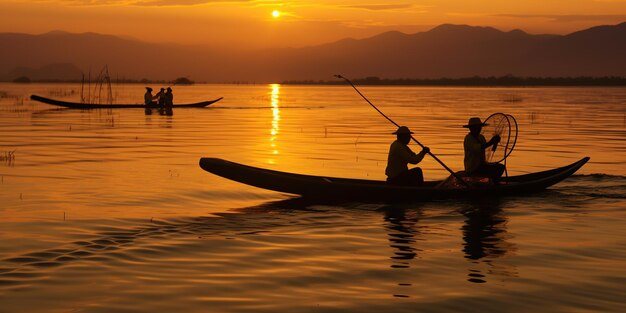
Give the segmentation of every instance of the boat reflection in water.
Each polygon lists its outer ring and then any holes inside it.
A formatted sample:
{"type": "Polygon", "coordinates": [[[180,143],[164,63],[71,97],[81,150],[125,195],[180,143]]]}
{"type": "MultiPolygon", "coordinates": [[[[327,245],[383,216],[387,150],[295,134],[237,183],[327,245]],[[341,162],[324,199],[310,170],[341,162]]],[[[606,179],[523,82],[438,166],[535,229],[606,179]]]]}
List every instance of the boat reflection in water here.
{"type": "Polygon", "coordinates": [[[466,217],[465,221],[461,229],[463,233],[463,246],[462,250],[465,254],[465,258],[471,261],[473,265],[469,270],[468,277],[468,282],[479,283],[486,283],[486,274],[509,277],[513,277],[517,276],[516,271],[514,266],[506,264],[506,261],[496,262],[496,259],[502,259],[512,254],[515,250],[515,245],[507,241],[513,236],[507,232],[507,227],[508,219],[501,207],[502,200],[497,198],[475,200],[469,203],[461,209],[461,213],[466,217]]]}
{"type": "MultiPolygon", "coordinates": [[[[421,250],[415,247],[416,242],[421,235],[417,224],[421,216],[421,210],[414,208],[408,210],[404,208],[391,206],[384,209],[384,214],[385,228],[386,228],[390,247],[394,249],[394,255],[390,257],[392,260],[391,268],[405,270],[410,269],[411,261],[415,259],[417,255],[421,250]]],[[[397,286],[404,287],[411,287],[413,283],[405,281],[400,281],[397,286]]],[[[411,296],[404,293],[394,293],[393,296],[399,298],[407,298],[411,296]]],[[[405,277],[411,277],[409,274],[405,277]]]]}
{"type": "MultiPolygon", "coordinates": [[[[467,281],[473,283],[486,283],[489,276],[495,276],[503,278],[517,276],[516,268],[507,262],[507,258],[513,255],[516,249],[515,245],[509,241],[513,237],[507,230],[508,219],[502,208],[503,199],[494,198],[490,199],[472,200],[458,204],[458,211],[465,219],[460,227],[462,240],[462,256],[470,262],[467,275],[467,281]]],[[[384,212],[384,226],[386,230],[390,247],[393,249],[392,261],[390,267],[394,269],[405,270],[411,269],[411,273],[401,276],[407,279],[415,278],[414,274],[424,269],[428,262],[422,264],[414,263],[425,249],[419,245],[429,239],[428,233],[433,231],[432,225],[419,225],[420,220],[426,219],[421,207],[415,206],[390,205],[380,209],[384,212]]],[[[411,281],[398,281],[398,286],[414,286],[411,281]]],[[[410,297],[403,294],[394,294],[393,297],[410,297]]]]}
{"type": "Polygon", "coordinates": [[[410,268],[410,261],[416,257],[419,250],[413,246],[416,241],[416,237],[420,236],[417,226],[421,213],[420,210],[407,210],[399,208],[385,210],[384,219],[386,223],[385,227],[388,232],[388,239],[390,243],[390,247],[394,249],[394,254],[391,258],[393,261],[392,268],[410,268]]]}

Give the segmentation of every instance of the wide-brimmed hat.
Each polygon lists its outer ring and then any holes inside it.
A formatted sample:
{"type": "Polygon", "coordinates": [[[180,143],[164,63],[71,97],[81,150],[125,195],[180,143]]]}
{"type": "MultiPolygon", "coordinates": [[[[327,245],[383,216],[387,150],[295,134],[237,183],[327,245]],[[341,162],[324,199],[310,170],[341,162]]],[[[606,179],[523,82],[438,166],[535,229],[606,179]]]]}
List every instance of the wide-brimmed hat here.
{"type": "Polygon", "coordinates": [[[145,87],[148,91],[152,91],[153,89],[150,87],[145,87]]]}
{"type": "Polygon", "coordinates": [[[391,134],[413,134],[408,127],[404,126],[400,126],[396,131],[391,134]]]}
{"type": "Polygon", "coordinates": [[[475,126],[484,126],[489,125],[484,123],[483,123],[479,117],[473,117],[468,120],[468,124],[467,125],[463,125],[464,128],[469,128],[475,126]]]}

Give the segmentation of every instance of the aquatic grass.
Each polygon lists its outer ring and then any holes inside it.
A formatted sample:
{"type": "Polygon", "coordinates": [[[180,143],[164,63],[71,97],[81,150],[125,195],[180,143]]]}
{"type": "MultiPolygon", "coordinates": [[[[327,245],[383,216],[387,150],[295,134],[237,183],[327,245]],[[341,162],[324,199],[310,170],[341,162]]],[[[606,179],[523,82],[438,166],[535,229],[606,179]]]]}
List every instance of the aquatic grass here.
{"type": "Polygon", "coordinates": [[[9,108],[7,111],[15,113],[20,113],[29,112],[33,110],[34,108],[34,104],[31,104],[28,108],[25,104],[25,98],[15,96],[14,99],[14,103],[13,107],[9,108]]]}
{"type": "Polygon", "coordinates": [[[506,94],[508,95],[504,95],[501,99],[502,102],[523,102],[524,100],[521,96],[513,94],[506,94]]]}
{"type": "Polygon", "coordinates": [[[64,97],[72,96],[77,94],[79,92],[78,91],[72,88],[55,88],[57,89],[52,89],[48,90],[47,94],[51,96],[64,97]]]}
{"type": "Polygon", "coordinates": [[[19,96],[11,94],[10,93],[6,91],[0,90],[0,100],[7,99],[13,99],[15,100],[15,104],[18,105],[23,104],[24,100],[19,96]]]}
{"type": "Polygon", "coordinates": [[[14,164],[15,158],[15,154],[16,150],[11,150],[13,151],[5,151],[1,153],[0,154],[0,162],[3,162],[7,164],[5,165],[11,166],[14,164]]]}
{"type": "Polygon", "coordinates": [[[0,100],[8,100],[12,99],[13,103],[11,104],[7,101],[0,101],[0,111],[4,112],[13,113],[23,113],[32,111],[34,109],[34,105],[26,97],[15,95],[13,95],[3,91],[0,91],[0,100]]]}
{"type": "Polygon", "coordinates": [[[104,118],[103,122],[109,127],[115,127],[115,119],[113,115],[110,115],[110,117],[104,118]]]}
{"type": "Polygon", "coordinates": [[[532,125],[538,123],[537,118],[538,120],[538,115],[535,111],[528,113],[528,115],[527,119],[528,119],[530,124],[532,125]]]}

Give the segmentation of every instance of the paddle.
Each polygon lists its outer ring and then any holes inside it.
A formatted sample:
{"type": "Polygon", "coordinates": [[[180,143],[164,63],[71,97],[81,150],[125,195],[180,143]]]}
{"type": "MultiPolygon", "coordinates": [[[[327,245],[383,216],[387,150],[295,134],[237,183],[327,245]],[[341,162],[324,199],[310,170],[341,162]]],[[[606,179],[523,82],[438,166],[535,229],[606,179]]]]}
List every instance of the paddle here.
{"type": "MultiPolygon", "coordinates": [[[[333,75],[338,78],[343,79],[352,86],[355,91],[378,112],[389,121],[397,127],[401,126],[395,122],[380,110],[360,92],[350,80],[345,77],[341,75],[333,75]]],[[[454,177],[464,185],[470,186],[463,180],[454,172],[437,157],[433,153],[429,151],[428,154],[441,165],[454,177]]],[[[411,135],[411,139],[421,147],[423,148],[426,147],[411,135]]]]}

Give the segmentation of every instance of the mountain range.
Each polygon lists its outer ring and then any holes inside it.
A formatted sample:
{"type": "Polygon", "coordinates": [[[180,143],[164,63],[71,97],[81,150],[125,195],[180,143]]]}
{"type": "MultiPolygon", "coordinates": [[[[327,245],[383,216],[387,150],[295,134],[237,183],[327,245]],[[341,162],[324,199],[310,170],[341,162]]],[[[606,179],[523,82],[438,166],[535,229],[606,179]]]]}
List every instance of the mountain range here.
{"type": "Polygon", "coordinates": [[[11,80],[19,76],[31,75],[33,80],[70,79],[80,79],[80,69],[87,75],[91,71],[93,77],[106,64],[113,78],[167,80],[185,76],[197,81],[218,82],[278,82],[286,80],[329,80],[333,74],[340,73],[350,77],[377,76],[383,78],[424,78],[515,75],[522,76],[626,76],[626,22],[616,25],[599,26],[564,35],[535,35],[516,30],[505,32],[489,27],[443,24],[428,31],[411,34],[388,32],[364,39],[345,39],[335,42],[311,47],[256,50],[235,50],[224,47],[213,48],[161,43],[148,43],[133,39],[93,33],[76,34],[57,31],[39,35],[0,32],[0,80],[11,80]]]}

